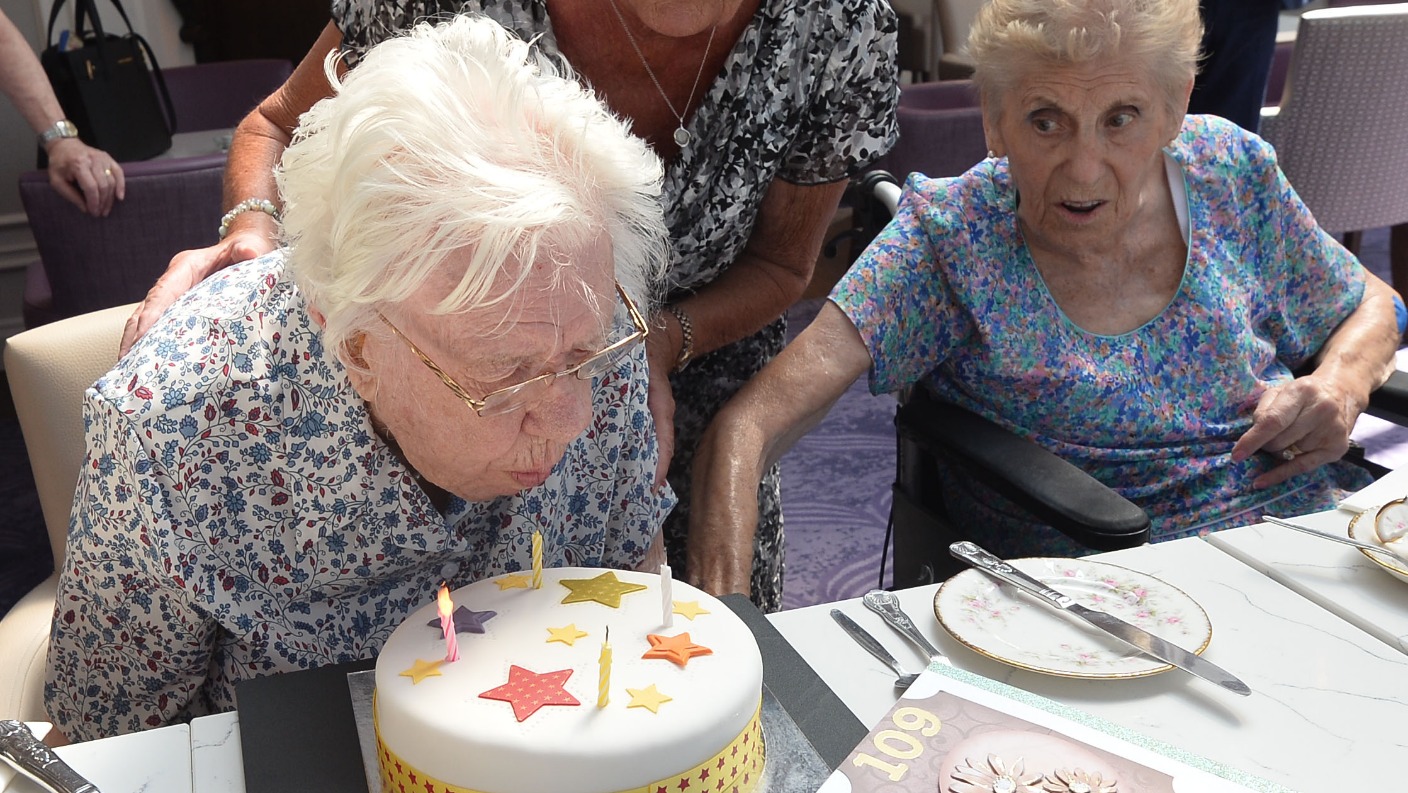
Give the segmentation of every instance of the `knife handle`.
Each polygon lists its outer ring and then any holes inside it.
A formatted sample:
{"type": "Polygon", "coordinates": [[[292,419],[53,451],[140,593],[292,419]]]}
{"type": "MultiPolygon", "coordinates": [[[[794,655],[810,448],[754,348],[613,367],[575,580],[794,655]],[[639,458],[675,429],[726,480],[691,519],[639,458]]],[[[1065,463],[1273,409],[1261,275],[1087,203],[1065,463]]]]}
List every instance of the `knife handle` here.
{"type": "Polygon", "coordinates": [[[960,541],[950,545],[950,553],[956,558],[1002,581],[1018,587],[1061,609],[1066,609],[1075,603],[1074,599],[1048,587],[1036,579],[1022,572],[1010,564],[970,541],[960,541]]]}
{"type": "Polygon", "coordinates": [[[904,674],[904,670],[896,659],[870,634],[839,609],[831,609],[830,615],[846,633],[852,637],[861,647],[883,662],[898,674],[904,674]]]}
{"type": "Polygon", "coordinates": [[[24,723],[13,720],[0,720],[0,755],[26,776],[43,786],[57,793],[99,793],[98,788],[80,775],[48,747],[38,740],[24,723]]]}

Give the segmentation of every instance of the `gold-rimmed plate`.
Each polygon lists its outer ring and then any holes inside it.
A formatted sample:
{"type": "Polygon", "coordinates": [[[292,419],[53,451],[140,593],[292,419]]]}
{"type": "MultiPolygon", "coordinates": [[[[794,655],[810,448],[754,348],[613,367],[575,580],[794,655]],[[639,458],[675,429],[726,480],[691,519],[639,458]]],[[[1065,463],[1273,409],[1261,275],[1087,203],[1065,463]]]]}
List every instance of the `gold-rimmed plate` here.
{"type": "MultiPolygon", "coordinates": [[[[1080,620],[971,569],[951,577],[936,591],[934,609],[939,622],[954,638],[977,653],[1021,669],[1071,678],[1112,679],[1142,677],[1168,671],[1173,666],[1148,657],[1080,620]]],[[[1202,607],[1184,592],[1152,576],[1107,563],[1081,559],[1031,558],[1008,560],[1010,564],[1086,606],[1106,612],[1200,655],[1211,641],[1211,622],[1202,607]]]]}
{"type": "MultiPolygon", "coordinates": [[[[1348,536],[1361,542],[1382,546],[1377,530],[1377,517],[1383,506],[1356,514],[1350,520],[1348,528],[1348,536]]],[[[1356,549],[1372,562],[1401,580],[1408,582],[1408,564],[1387,552],[1383,554],[1374,553],[1363,549],[1356,549]]]]}

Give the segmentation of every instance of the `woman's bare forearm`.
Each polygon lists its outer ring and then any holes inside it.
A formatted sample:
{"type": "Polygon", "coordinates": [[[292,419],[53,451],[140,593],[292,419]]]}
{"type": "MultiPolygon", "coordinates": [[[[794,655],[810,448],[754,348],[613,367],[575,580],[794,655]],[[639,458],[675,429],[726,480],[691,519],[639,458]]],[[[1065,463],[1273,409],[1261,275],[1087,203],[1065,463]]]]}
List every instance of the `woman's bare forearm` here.
{"type": "Polygon", "coordinates": [[[1400,343],[1393,289],[1375,275],[1366,272],[1364,295],[1359,306],[1332,333],[1316,357],[1315,376],[1334,378],[1355,398],[1359,413],[1367,406],[1369,394],[1383,384],[1395,368],[1396,352],[1400,343]]]}

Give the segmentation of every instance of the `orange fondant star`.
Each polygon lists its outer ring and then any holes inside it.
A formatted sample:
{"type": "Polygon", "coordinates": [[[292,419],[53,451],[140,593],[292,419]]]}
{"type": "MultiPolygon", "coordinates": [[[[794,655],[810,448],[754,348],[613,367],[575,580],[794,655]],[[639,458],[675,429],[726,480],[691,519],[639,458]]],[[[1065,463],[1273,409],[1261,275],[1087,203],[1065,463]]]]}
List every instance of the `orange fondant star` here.
{"type": "Polygon", "coordinates": [[[522,722],[546,705],[576,706],[581,703],[562,687],[574,671],[569,669],[540,674],[511,664],[508,683],[480,694],[481,698],[509,702],[512,706],[517,720],[522,722]]]}
{"type": "Polygon", "coordinates": [[[643,654],[642,659],[658,658],[670,660],[683,668],[691,657],[708,655],[712,654],[711,648],[692,643],[688,632],[671,637],[667,637],[648,633],[647,638],[653,648],[643,654]]]}
{"type": "Polygon", "coordinates": [[[445,662],[443,658],[431,661],[417,659],[410,668],[399,673],[400,676],[411,677],[413,685],[430,676],[442,676],[439,667],[445,662]]]}
{"type": "Polygon", "coordinates": [[[712,613],[701,607],[697,601],[672,601],[673,613],[678,614],[687,618],[692,621],[699,615],[712,613]]]}
{"type": "Polygon", "coordinates": [[[528,588],[529,584],[529,579],[521,574],[515,573],[510,573],[501,576],[494,581],[501,591],[507,590],[513,588],[528,588]]]}
{"type": "Polygon", "coordinates": [[[565,604],[580,602],[594,601],[613,608],[619,608],[622,595],[646,589],[646,585],[624,582],[617,579],[614,572],[608,571],[590,579],[561,579],[560,583],[569,589],[570,593],[561,602],[565,604]]]}
{"type": "Polygon", "coordinates": [[[637,689],[627,688],[626,691],[632,696],[627,708],[647,708],[653,713],[658,713],[658,709],[661,704],[672,700],[672,698],[658,691],[655,684],[651,684],[647,688],[637,689]]]}
{"type": "Polygon", "coordinates": [[[549,643],[554,642],[560,642],[572,647],[576,640],[587,636],[588,632],[580,631],[573,623],[559,628],[550,627],[546,628],[550,635],[546,641],[549,643]]]}

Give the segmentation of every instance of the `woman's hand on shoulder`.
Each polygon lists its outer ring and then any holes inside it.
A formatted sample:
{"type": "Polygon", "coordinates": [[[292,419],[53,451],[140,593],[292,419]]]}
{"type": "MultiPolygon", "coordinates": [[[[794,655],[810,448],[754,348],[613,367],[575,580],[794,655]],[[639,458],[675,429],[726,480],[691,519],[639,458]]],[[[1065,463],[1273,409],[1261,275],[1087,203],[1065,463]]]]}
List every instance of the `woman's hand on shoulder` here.
{"type": "Polygon", "coordinates": [[[1241,461],[1258,452],[1268,453],[1282,460],[1281,464],[1257,478],[1252,485],[1257,488],[1269,487],[1341,458],[1349,448],[1349,437],[1356,421],[1365,406],[1365,401],[1331,377],[1313,373],[1265,390],[1253,413],[1253,425],[1234,445],[1232,455],[1233,461],[1241,461]]]}
{"type": "Polygon", "coordinates": [[[197,284],[214,273],[233,264],[255,258],[273,250],[276,246],[266,232],[247,229],[233,232],[215,245],[205,248],[183,251],[174,256],[165,272],[158,280],[126,323],[121,341],[119,356],[125,355],[134,343],[146,333],[172,304],[197,284]]]}

